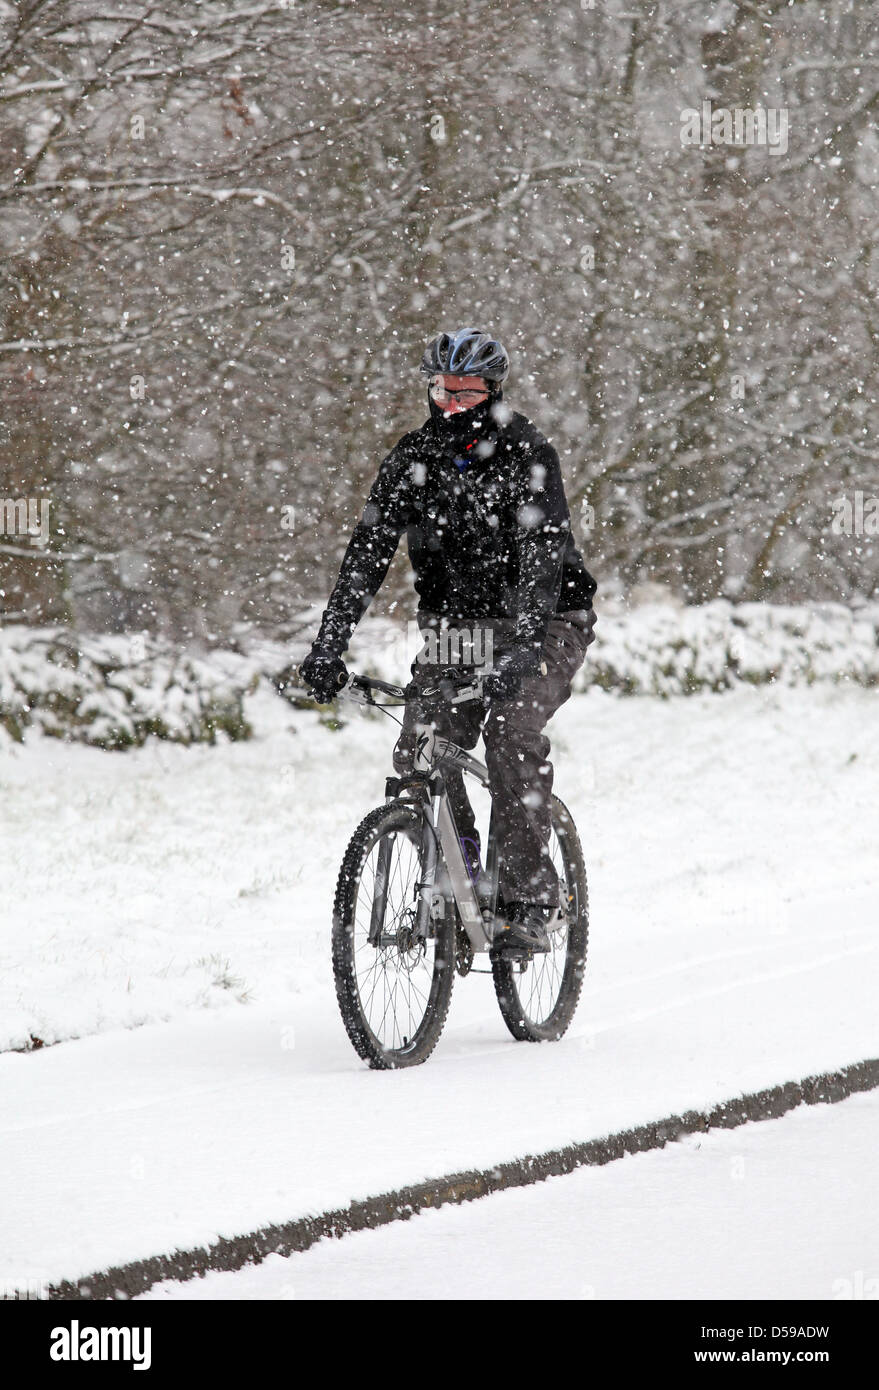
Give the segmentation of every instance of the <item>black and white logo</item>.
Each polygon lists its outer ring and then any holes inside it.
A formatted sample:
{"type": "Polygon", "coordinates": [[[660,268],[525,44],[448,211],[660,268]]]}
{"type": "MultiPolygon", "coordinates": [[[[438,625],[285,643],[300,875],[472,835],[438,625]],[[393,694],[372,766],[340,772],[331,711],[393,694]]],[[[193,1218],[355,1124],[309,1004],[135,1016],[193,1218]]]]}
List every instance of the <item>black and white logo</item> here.
{"type": "Polygon", "coordinates": [[[50,1358],[57,1361],[130,1361],[134,1371],[150,1369],[151,1364],[151,1329],[136,1327],[104,1327],[81,1326],[78,1320],[73,1320],[68,1327],[60,1326],[53,1328],[51,1334],[50,1358]]]}

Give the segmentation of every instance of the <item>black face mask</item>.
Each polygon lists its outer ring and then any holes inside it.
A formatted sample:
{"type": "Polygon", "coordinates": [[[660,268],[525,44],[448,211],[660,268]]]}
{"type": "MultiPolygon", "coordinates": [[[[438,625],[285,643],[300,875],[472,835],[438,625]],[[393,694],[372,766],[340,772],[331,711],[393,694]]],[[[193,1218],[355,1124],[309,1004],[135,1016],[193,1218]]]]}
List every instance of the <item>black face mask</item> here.
{"type": "Polygon", "coordinates": [[[474,408],[446,416],[428,391],[429,408],[437,438],[442,442],[445,451],[453,454],[463,449],[475,439],[489,437],[496,429],[491,413],[492,408],[502,397],[502,387],[498,386],[490,390],[486,400],[474,408]]]}

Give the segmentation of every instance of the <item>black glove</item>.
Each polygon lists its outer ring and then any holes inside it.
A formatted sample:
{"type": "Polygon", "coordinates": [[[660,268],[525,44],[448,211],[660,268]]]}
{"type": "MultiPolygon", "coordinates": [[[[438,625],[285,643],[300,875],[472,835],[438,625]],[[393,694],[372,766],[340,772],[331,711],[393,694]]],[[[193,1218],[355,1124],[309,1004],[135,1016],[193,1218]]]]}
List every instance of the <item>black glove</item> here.
{"type": "Polygon", "coordinates": [[[335,653],[314,646],[300,668],[301,678],[311,689],[317,702],[326,704],[335,699],[348,677],[348,671],[343,661],[335,653]]]}
{"type": "Polygon", "coordinates": [[[522,680],[526,677],[545,673],[546,669],[541,660],[539,653],[530,648],[515,648],[499,658],[490,674],[485,677],[483,683],[483,696],[490,700],[510,700],[520,693],[522,680]]]}

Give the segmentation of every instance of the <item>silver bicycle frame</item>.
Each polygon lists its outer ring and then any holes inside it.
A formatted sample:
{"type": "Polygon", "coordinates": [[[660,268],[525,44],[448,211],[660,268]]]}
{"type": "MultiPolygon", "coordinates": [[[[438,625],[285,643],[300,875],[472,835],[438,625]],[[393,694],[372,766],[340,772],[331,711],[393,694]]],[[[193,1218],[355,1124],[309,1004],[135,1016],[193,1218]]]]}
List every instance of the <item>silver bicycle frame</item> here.
{"type": "MultiPolygon", "coordinates": [[[[426,929],[432,904],[436,894],[437,840],[441,848],[444,866],[455,903],[474,952],[483,952],[490,949],[492,934],[490,906],[483,910],[467,865],[445,788],[424,807],[423,875],[415,929],[426,929]]],[[[444,763],[453,763],[488,787],[487,769],[454,743],[438,736],[430,724],[416,724],[414,767],[416,773],[428,775],[444,763]]],[[[490,905],[494,905],[496,889],[496,863],[487,864],[486,884],[490,905]]],[[[495,837],[489,834],[490,856],[495,837]]]]}
{"type": "MultiPolygon", "coordinates": [[[[497,903],[499,868],[493,809],[491,814],[485,866],[474,886],[443,781],[440,791],[431,796],[430,781],[438,772],[442,780],[442,766],[451,764],[470,775],[490,791],[488,769],[458,745],[438,735],[432,723],[417,723],[414,728],[415,740],[413,770],[422,781],[425,793],[421,806],[423,833],[421,848],[422,877],[417,886],[418,900],[415,913],[414,936],[423,941],[430,935],[431,914],[438,908],[442,912],[451,893],[474,953],[489,951],[495,932],[495,912],[497,903]],[[437,869],[442,866],[442,880],[437,886],[437,869]]],[[[384,943],[384,921],[391,856],[391,842],[383,838],[380,844],[372,902],[369,940],[372,945],[384,943]]],[[[339,696],[360,704],[373,704],[352,675],[339,696]]],[[[553,931],[567,925],[567,910],[560,904],[547,930],[553,931]]],[[[370,688],[378,688],[398,698],[405,696],[403,688],[372,680],[370,688]]],[[[473,697],[471,686],[449,700],[454,704],[473,697]]]]}

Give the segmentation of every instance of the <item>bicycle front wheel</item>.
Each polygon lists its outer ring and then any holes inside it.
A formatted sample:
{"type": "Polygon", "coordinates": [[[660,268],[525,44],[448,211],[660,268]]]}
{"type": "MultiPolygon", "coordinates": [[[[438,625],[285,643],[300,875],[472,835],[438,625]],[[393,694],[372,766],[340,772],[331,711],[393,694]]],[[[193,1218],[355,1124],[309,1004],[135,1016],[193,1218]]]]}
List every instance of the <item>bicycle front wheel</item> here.
{"type": "Polygon", "coordinates": [[[552,826],[549,853],[559,877],[560,901],[565,912],[566,923],[550,933],[551,948],[549,954],[536,954],[529,960],[505,960],[502,956],[491,962],[498,1005],[508,1029],[517,1040],[550,1041],[559,1039],[568,1028],[577,1007],[585,971],[588,942],[588,894],[585,865],[577,831],[569,810],[553,795],[551,803],[552,826]]]}
{"type": "Polygon", "coordinates": [[[333,929],[333,965],[337,997],[346,1031],[357,1053],[376,1069],[400,1068],[424,1063],[436,1046],[448,1012],[454,980],[454,924],[450,912],[432,914],[427,937],[419,942],[414,935],[419,886],[422,880],[422,816],[417,806],[399,799],[378,808],[365,818],[351,839],[340,870],[335,899],[333,929]]]}

